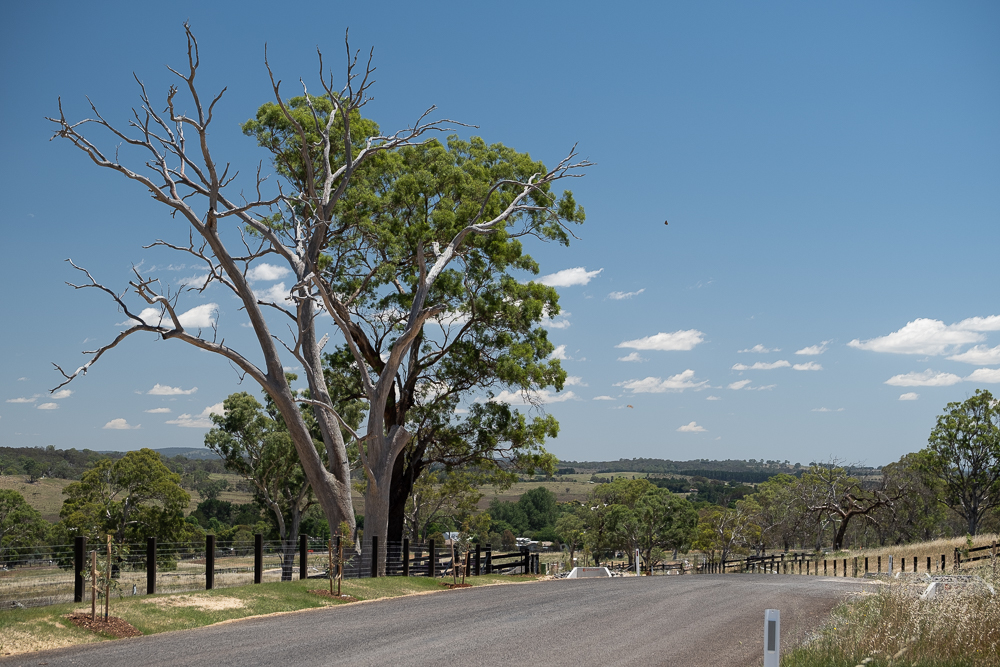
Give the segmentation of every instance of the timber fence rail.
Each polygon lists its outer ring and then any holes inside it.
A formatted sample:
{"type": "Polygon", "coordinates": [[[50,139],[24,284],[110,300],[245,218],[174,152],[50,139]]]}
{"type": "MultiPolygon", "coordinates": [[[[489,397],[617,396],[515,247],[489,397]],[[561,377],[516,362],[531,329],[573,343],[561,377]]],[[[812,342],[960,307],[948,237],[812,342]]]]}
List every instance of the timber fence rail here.
{"type": "Polygon", "coordinates": [[[918,574],[922,573],[931,574],[960,573],[965,565],[978,561],[991,560],[995,565],[1000,552],[996,541],[989,545],[965,549],[955,548],[950,556],[946,553],[920,556],[907,555],[896,558],[890,555],[825,558],[813,553],[801,552],[789,552],[724,560],[708,559],[696,568],[696,572],[705,574],[750,573],[777,574],[792,574],[841,577],[856,577],[868,575],[894,575],[902,573],[918,574]]]}
{"type": "MultiPolygon", "coordinates": [[[[338,570],[337,539],[327,540],[301,535],[295,546],[255,535],[250,540],[219,541],[211,534],[203,540],[184,542],[160,542],[152,537],[141,543],[113,544],[111,562],[113,583],[112,597],[207,590],[260,583],[329,578],[332,561],[334,576],[338,570]]],[[[450,577],[463,575],[540,573],[539,555],[525,552],[494,554],[490,545],[473,545],[470,549],[455,554],[453,563],[451,544],[435,544],[435,540],[391,542],[380,546],[377,539],[365,541],[358,550],[345,550],[342,576],[346,579],[392,576],[450,577]]],[[[89,600],[91,582],[90,567],[92,551],[97,553],[98,570],[107,565],[107,543],[90,543],[80,536],[71,544],[5,550],[0,556],[0,610],[89,600]]]]}

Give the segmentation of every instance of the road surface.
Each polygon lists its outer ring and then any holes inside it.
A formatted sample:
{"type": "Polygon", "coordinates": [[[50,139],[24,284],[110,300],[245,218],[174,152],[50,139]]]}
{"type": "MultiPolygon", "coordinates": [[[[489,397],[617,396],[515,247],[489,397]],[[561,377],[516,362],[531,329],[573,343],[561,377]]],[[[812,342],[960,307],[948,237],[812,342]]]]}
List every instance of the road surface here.
{"type": "Polygon", "coordinates": [[[462,589],[434,594],[360,603],[226,623],[207,627],[0,659],[0,665],[93,665],[103,667],[236,665],[240,667],[338,665],[396,667],[407,665],[610,665],[682,665],[686,667],[742,667],[762,664],[764,609],[780,609],[782,647],[791,647],[823,622],[839,600],[865,586],[860,580],[778,575],[735,575],[731,574],[547,581],[527,584],[462,589]]]}

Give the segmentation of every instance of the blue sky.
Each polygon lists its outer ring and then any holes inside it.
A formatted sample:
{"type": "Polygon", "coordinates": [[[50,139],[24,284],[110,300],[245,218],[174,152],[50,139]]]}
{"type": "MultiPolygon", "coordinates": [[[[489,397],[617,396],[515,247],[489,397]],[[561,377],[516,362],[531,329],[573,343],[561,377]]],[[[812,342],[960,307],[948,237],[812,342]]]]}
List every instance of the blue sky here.
{"type": "MultiPolygon", "coordinates": [[[[283,17],[272,3],[172,3],[168,9],[109,1],[99,6],[38,2],[9,7],[0,27],[4,85],[0,94],[3,212],[0,402],[0,445],[109,450],[201,445],[208,410],[242,385],[226,362],[178,343],[132,337],[61,394],[47,393],[59,380],[50,363],[73,368],[84,360],[80,351],[112,339],[124,318],[105,297],[65,286],[75,278],[65,260],[68,256],[120,290],[138,263],[175,283],[198,273],[183,257],[141,247],[159,238],[182,241],[187,233],[135,185],[96,168],[65,141],[48,141],[59,95],[70,119],[88,116],[87,94],[110,119],[122,122],[137,99],[133,70],[159,101],[172,80],[164,65],[184,62],[183,20],[190,21],[202,45],[202,91],[229,87],[215,118],[214,153],[248,173],[264,155],[237,128],[270,96],[262,48],[290,91],[299,77],[315,77],[317,45],[334,64],[341,61],[345,27],[357,48],[375,47],[376,99],[365,111],[386,129],[402,127],[433,103],[444,116],[480,126],[475,133],[554,164],[578,141],[580,154],[598,164],[572,186],[588,217],[571,247],[530,245],[547,281],[558,286],[565,315],[550,324],[550,334],[574,382],[546,406],[563,428],[548,448],[565,461],[642,457],[784,459],[806,463],[834,458],[880,465],[920,448],[946,402],[963,400],[979,387],[1000,391],[1000,304],[997,299],[996,251],[1000,240],[1000,6],[994,3],[615,3],[405,3],[319,3],[283,17]]],[[[247,337],[234,306],[220,304],[220,330],[237,348],[247,337]]],[[[188,307],[220,302],[211,290],[188,307]]]]}

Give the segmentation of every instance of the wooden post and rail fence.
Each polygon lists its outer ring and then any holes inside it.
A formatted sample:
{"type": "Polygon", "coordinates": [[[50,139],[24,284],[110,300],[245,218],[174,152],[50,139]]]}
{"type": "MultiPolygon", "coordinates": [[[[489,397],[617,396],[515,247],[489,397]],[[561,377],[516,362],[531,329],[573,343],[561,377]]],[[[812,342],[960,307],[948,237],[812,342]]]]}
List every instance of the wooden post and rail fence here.
{"type": "Polygon", "coordinates": [[[792,574],[843,577],[857,577],[872,573],[892,574],[909,572],[915,574],[921,572],[943,574],[949,571],[953,574],[961,572],[962,567],[974,562],[990,559],[996,568],[998,553],[997,541],[989,545],[966,549],[954,548],[949,569],[947,554],[920,557],[916,556],[894,559],[890,556],[863,557],[856,557],[836,559],[822,559],[815,555],[804,552],[784,553],[715,561],[711,560],[696,568],[697,573],[710,574],[743,573],[792,574]]]}

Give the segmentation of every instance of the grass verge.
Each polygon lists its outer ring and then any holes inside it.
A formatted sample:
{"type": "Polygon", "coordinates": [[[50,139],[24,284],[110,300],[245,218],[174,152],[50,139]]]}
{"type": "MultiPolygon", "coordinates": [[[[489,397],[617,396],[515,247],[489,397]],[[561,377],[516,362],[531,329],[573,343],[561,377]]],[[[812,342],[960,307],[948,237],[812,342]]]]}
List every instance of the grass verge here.
{"type": "MultiPolygon", "coordinates": [[[[341,605],[347,603],[309,593],[310,589],[328,588],[327,580],[309,579],[302,581],[261,584],[184,594],[125,597],[111,600],[111,615],[122,618],[145,634],[202,627],[216,623],[270,614],[341,605]]],[[[90,611],[90,605],[77,603],[0,612],[0,657],[111,639],[74,626],[66,617],[69,613],[90,611]]],[[[440,583],[450,583],[452,579],[430,579],[422,577],[387,577],[374,579],[344,580],[341,592],[363,601],[447,590],[440,583]]],[[[537,580],[536,576],[511,576],[490,575],[466,579],[474,586],[505,584],[537,580]]]]}
{"type": "Polygon", "coordinates": [[[802,646],[786,654],[781,662],[783,667],[853,667],[870,658],[869,667],[994,667],[1000,664],[1000,596],[983,592],[950,592],[926,601],[919,600],[919,588],[895,584],[874,593],[855,596],[834,610],[829,623],[802,646]]]}

